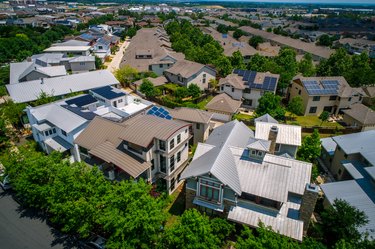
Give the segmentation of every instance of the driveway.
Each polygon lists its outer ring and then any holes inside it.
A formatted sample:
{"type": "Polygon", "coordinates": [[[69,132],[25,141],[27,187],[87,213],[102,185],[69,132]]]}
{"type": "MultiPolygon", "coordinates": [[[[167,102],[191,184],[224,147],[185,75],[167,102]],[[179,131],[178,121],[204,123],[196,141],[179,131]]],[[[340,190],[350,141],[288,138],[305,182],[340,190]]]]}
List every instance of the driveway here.
{"type": "Polygon", "coordinates": [[[35,249],[43,249],[52,248],[56,249],[69,248],[77,248],[74,243],[76,243],[72,238],[62,234],[55,229],[47,225],[44,217],[34,210],[21,208],[17,202],[15,202],[11,195],[3,191],[0,186],[0,249],[16,249],[20,248],[35,249]]]}
{"type": "Polygon", "coordinates": [[[127,47],[129,46],[130,42],[129,40],[125,40],[121,45],[119,51],[118,50],[112,59],[112,60],[108,66],[107,69],[113,73],[116,70],[120,67],[120,64],[122,60],[124,53],[127,47]]]}

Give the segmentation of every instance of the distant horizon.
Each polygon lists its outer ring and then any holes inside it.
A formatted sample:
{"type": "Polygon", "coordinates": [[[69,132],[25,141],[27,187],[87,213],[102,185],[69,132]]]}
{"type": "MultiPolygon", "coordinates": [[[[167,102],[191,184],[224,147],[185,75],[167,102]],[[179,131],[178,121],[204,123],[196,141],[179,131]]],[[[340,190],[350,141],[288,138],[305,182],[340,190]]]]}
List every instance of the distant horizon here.
{"type": "Polygon", "coordinates": [[[375,0],[357,0],[359,1],[351,0],[262,0],[264,1],[256,0],[192,0],[195,2],[231,2],[262,3],[279,3],[281,4],[285,3],[290,4],[317,4],[336,5],[334,4],[341,5],[375,5],[375,0]]]}

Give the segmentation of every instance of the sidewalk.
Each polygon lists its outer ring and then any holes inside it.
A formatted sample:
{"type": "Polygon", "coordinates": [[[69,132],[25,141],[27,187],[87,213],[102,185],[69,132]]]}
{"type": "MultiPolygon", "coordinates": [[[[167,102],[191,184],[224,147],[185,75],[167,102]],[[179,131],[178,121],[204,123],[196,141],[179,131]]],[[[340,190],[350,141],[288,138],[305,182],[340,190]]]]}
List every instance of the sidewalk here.
{"type": "Polygon", "coordinates": [[[110,72],[114,73],[114,71],[118,69],[122,60],[124,53],[127,47],[129,46],[130,42],[129,40],[125,40],[121,45],[119,51],[118,50],[112,59],[112,60],[109,64],[107,68],[110,72]]]}

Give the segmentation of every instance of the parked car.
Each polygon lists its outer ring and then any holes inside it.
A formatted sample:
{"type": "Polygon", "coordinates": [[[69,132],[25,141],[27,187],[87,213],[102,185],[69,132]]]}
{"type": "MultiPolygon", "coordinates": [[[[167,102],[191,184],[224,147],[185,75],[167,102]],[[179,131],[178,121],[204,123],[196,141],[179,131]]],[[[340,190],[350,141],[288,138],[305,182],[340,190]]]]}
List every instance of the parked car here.
{"type": "Polygon", "coordinates": [[[3,180],[4,181],[0,181],[0,184],[4,191],[7,190],[11,189],[12,187],[10,183],[9,177],[10,176],[6,175],[3,180]]]}
{"type": "Polygon", "coordinates": [[[106,240],[102,237],[98,235],[93,235],[85,242],[85,246],[89,248],[100,249],[105,249],[105,246],[106,240]]]}

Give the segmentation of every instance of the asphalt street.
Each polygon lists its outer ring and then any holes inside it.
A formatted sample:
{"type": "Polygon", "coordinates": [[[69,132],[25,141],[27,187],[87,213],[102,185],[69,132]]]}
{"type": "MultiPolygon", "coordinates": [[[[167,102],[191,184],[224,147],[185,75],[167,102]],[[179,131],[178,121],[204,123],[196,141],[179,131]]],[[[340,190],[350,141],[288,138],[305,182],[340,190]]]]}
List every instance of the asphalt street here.
{"type": "Polygon", "coordinates": [[[45,218],[37,213],[37,212],[30,209],[23,209],[12,197],[9,193],[3,191],[0,186],[0,249],[39,249],[52,248],[56,249],[69,248],[75,248],[74,241],[65,235],[63,235],[53,228],[46,224],[45,218]]]}

